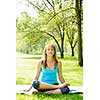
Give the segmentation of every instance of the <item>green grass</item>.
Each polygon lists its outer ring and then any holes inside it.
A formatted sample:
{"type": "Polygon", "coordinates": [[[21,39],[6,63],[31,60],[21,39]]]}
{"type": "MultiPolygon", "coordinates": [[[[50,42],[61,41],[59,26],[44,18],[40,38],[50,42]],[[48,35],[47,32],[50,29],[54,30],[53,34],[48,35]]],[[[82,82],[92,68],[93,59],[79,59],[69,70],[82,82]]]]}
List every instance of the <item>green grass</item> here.
{"type": "MultiPolygon", "coordinates": [[[[18,58],[16,60],[16,84],[31,84],[31,83],[34,78],[34,77],[36,70],[37,64],[40,58],[41,57],[38,57],[34,56],[36,57],[32,57],[28,58],[26,57],[22,58],[24,57],[18,58]]],[[[63,59],[58,59],[61,60],[62,64],[62,68],[64,79],[70,83],[72,87],[74,85],[76,86],[80,85],[81,87],[83,84],[83,67],[78,66],[77,57],[66,57],[63,59]]],[[[17,94],[16,97],[17,100],[49,100],[47,99],[52,100],[83,100],[83,95],[78,94],[74,94],[70,95],[72,94],[62,95],[51,95],[41,94],[25,95],[17,94]]]]}
{"type": "Polygon", "coordinates": [[[83,96],[79,94],[66,94],[68,95],[64,94],[60,94],[58,95],[54,94],[50,95],[44,94],[36,94],[28,95],[24,95],[18,94],[16,97],[17,100],[83,100],[83,96]]]}

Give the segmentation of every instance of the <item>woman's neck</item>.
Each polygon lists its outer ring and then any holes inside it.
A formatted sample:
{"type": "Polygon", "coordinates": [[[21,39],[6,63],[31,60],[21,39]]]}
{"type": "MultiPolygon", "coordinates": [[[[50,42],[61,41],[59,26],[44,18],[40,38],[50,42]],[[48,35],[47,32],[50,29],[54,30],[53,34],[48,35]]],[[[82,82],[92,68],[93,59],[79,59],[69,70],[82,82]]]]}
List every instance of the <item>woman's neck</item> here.
{"type": "Polygon", "coordinates": [[[47,62],[53,62],[54,60],[54,58],[52,57],[47,57],[47,62]]]}
{"type": "Polygon", "coordinates": [[[53,57],[47,57],[47,67],[50,69],[54,69],[56,65],[55,61],[53,57]]]}

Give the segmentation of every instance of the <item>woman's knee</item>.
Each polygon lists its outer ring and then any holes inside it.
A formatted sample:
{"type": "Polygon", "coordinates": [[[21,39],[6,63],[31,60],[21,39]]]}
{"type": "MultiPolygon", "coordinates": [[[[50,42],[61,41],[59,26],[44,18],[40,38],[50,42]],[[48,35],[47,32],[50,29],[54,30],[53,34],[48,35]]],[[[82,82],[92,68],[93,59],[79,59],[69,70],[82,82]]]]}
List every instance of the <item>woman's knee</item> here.
{"type": "Polygon", "coordinates": [[[32,86],[33,87],[36,89],[38,89],[40,84],[40,82],[38,81],[33,81],[32,86]]]}
{"type": "Polygon", "coordinates": [[[68,94],[70,90],[67,86],[63,88],[61,88],[62,95],[63,94],[68,94]]]}

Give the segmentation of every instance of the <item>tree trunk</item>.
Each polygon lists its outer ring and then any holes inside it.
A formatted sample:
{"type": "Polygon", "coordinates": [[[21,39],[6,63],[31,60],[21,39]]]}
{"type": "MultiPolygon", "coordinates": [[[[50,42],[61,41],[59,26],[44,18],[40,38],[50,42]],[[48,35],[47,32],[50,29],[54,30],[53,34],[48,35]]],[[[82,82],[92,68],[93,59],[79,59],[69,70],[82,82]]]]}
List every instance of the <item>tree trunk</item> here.
{"type": "Polygon", "coordinates": [[[61,42],[61,58],[64,58],[64,47],[63,49],[64,41],[63,43],[64,39],[62,39],[61,42]]]}
{"type": "Polygon", "coordinates": [[[80,66],[83,66],[83,61],[82,48],[82,39],[81,26],[81,2],[82,4],[81,0],[76,0],[76,12],[77,16],[78,28],[78,62],[80,66]]]}
{"type": "MultiPolygon", "coordinates": [[[[61,48],[57,40],[53,35],[46,32],[46,34],[52,37],[55,41],[59,49],[61,58],[65,57],[64,56],[63,53],[62,49],[63,51],[63,45],[61,45],[61,48]]],[[[61,40],[62,42],[61,44],[63,44],[63,40],[64,39],[61,40]]]]}
{"type": "Polygon", "coordinates": [[[64,25],[62,26],[61,24],[57,24],[59,31],[58,32],[60,36],[61,40],[61,50],[60,54],[61,58],[64,58],[64,40],[65,32],[64,34],[65,27],[64,29],[65,26],[64,25]],[[61,32],[61,30],[62,30],[62,31],[61,32]]]}
{"type": "Polygon", "coordinates": [[[72,56],[74,56],[74,47],[71,47],[72,52],[72,56]]]}
{"type": "Polygon", "coordinates": [[[63,32],[61,38],[61,58],[64,58],[64,38],[65,34],[64,31],[64,26],[63,28],[63,32]]]}

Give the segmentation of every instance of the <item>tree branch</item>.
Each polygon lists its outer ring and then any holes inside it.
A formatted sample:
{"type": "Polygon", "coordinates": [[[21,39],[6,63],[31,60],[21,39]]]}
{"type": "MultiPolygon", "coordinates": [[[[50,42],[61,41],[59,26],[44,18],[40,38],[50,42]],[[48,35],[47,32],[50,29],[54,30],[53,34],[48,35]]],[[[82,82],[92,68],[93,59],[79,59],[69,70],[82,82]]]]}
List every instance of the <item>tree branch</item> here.
{"type": "Polygon", "coordinates": [[[78,41],[79,40],[76,40],[74,46],[72,47],[75,47],[78,41]]]}
{"type": "Polygon", "coordinates": [[[69,8],[67,8],[60,11],[56,13],[56,11],[54,14],[49,20],[47,23],[47,24],[55,17],[59,14],[63,12],[71,9],[76,9],[73,7],[69,8]]]}
{"type": "Polygon", "coordinates": [[[61,52],[61,48],[57,40],[53,35],[48,33],[49,32],[42,31],[40,31],[45,33],[54,39],[58,46],[60,52],[61,52]]]}
{"type": "Polygon", "coordinates": [[[54,9],[54,7],[49,0],[46,0],[53,9],[54,9]]]}
{"type": "Polygon", "coordinates": [[[38,9],[38,10],[42,12],[45,11],[41,9],[32,2],[33,1],[25,0],[34,7],[38,9]]]}
{"type": "Polygon", "coordinates": [[[44,0],[42,0],[46,8],[50,11],[49,7],[47,5],[44,0]]]}
{"type": "Polygon", "coordinates": [[[59,30],[60,37],[62,38],[62,36],[60,26],[58,23],[56,23],[59,30]]]}
{"type": "Polygon", "coordinates": [[[52,0],[52,3],[54,7],[55,5],[54,0],[52,0]]]}

